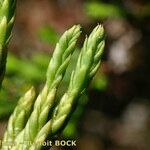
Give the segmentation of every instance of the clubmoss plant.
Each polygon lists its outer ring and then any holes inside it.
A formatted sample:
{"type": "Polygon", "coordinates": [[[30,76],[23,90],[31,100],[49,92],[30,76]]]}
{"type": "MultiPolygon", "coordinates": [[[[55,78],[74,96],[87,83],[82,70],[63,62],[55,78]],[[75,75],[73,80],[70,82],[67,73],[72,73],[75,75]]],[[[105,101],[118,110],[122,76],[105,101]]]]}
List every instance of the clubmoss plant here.
{"type": "Polygon", "coordinates": [[[13,26],[15,14],[15,10],[16,2],[15,0],[0,0],[0,86],[1,88],[1,84],[4,77],[5,71],[6,62],[7,52],[7,45],[10,39],[11,35],[11,31],[13,26]]]}
{"type": "MultiPolygon", "coordinates": [[[[47,70],[46,79],[45,85],[37,97],[33,87],[23,96],[20,99],[15,109],[8,122],[8,125],[4,136],[2,145],[1,150],[38,150],[42,149],[42,145],[37,144],[43,142],[47,139],[53,140],[55,136],[62,131],[68,122],[72,114],[76,107],[78,100],[81,96],[86,90],[92,79],[96,73],[99,67],[105,43],[104,40],[104,28],[100,25],[97,26],[85,40],[81,51],[75,68],[72,72],[68,88],[60,100],[56,101],[57,91],[60,84],[65,74],[66,69],[69,64],[73,51],[74,53],[76,43],[79,36],[81,32],[81,28],[79,25],[75,25],[68,30],[62,35],[57,44],[47,70]]],[[[6,22],[5,24],[6,27],[0,25],[0,33],[6,34],[5,37],[8,37],[0,41],[5,48],[10,35],[10,29],[13,27],[11,22],[11,27],[7,28],[6,22]]],[[[5,0],[7,10],[8,14],[9,21],[14,16],[14,6],[9,3],[15,4],[14,0],[5,0]],[[13,15],[9,15],[12,13],[13,15]]],[[[1,8],[4,2],[1,0],[1,8]]],[[[7,51],[2,50],[3,54],[7,51]]],[[[3,19],[5,23],[5,19],[3,19]]]]}

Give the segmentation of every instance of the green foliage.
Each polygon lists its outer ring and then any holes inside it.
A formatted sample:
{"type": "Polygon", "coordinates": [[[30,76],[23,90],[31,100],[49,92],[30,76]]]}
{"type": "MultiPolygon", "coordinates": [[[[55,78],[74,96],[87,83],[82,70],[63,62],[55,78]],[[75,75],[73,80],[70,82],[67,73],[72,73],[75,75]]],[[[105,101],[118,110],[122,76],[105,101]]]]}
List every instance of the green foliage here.
{"type": "Polygon", "coordinates": [[[125,15],[124,11],[117,6],[112,4],[110,4],[99,2],[87,2],[85,5],[85,10],[88,16],[90,16],[92,18],[97,18],[104,19],[110,17],[108,18],[113,17],[111,18],[117,17],[115,18],[121,17],[125,15]]]}
{"type": "MultiPolygon", "coordinates": [[[[7,129],[5,133],[4,140],[5,143],[10,142],[19,142],[11,149],[15,150],[29,149],[41,149],[41,145],[34,145],[39,141],[44,141],[49,135],[51,139],[55,135],[65,127],[76,106],[78,100],[86,89],[90,82],[93,77],[97,71],[100,64],[101,57],[104,47],[104,31],[103,27],[98,25],[93,31],[90,35],[85,41],[81,52],[80,52],[76,67],[76,69],[72,72],[68,90],[66,92],[57,102],[55,99],[56,93],[62,79],[65,73],[66,69],[69,64],[71,56],[74,50],[75,44],[80,33],[80,26],[75,26],[65,32],[62,36],[57,44],[54,52],[48,67],[47,74],[46,83],[43,89],[36,99],[34,95],[32,100],[35,100],[34,106],[30,116],[26,115],[26,113],[29,114],[31,109],[28,109],[28,107],[24,107],[24,103],[30,102],[26,106],[32,106],[30,99],[32,98],[31,94],[26,94],[22,97],[10,118],[7,129]],[[19,143],[25,142],[30,141],[33,145],[20,145],[19,143]],[[50,118],[48,117],[50,112],[51,112],[50,118]]],[[[79,115],[82,113],[82,107],[78,107],[78,114],[74,115],[77,121],[79,115]]],[[[7,149],[7,145],[3,145],[2,149],[7,149]]],[[[81,106],[86,103],[80,102],[81,106]]],[[[73,126],[69,125],[73,128],[73,126]]]]}
{"type": "Polygon", "coordinates": [[[15,13],[15,6],[16,1],[14,0],[1,0],[0,3],[0,86],[1,88],[1,84],[4,77],[5,71],[6,62],[7,52],[7,48],[6,48],[11,36],[11,31],[13,26],[15,13]]]}
{"type": "Polygon", "coordinates": [[[41,27],[43,28],[39,29],[38,35],[41,40],[47,43],[55,44],[58,40],[58,34],[50,27],[41,27]]]}
{"type": "Polygon", "coordinates": [[[49,56],[41,53],[42,54],[38,54],[32,55],[32,57],[28,59],[29,58],[23,58],[25,59],[18,58],[12,54],[9,53],[8,57],[6,73],[7,76],[12,76],[14,75],[23,79],[26,81],[33,83],[39,83],[44,80],[45,73],[49,60],[49,56]],[[22,68],[24,69],[19,69],[22,68]]]}
{"type": "Polygon", "coordinates": [[[62,132],[62,136],[69,139],[74,138],[75,138],[79,135],[78,128],[78,124],[80,123],[82,115],[83,115],[84,111],[84,109],[86,105],[87,104],[89,99],[86,93],[84,93],[78,101],[78,104],[76,108],[75,113],[74,111],[70,119],[70,120],[63,131],[62,132]]]}
{"type": "Polygon", "coordinates": [[[106,89],[108,84],[108,80],[106,75],[100,72],[99,74],[98,72],[91,84],[91,86],[94,90],[95,89],[102,91],[106,89]]]}
{"type": "Polygon", "coordinates": [[[16,105],[16,101],[10,101],[6,99],[4,100],[0,100],[0,119],[2,119],[8,117],[13,111],[16,105]]]}
{"type": "MultiPolygon", "coordinates": [[[[7,119],[14,109],[20,96],[23,95],[24,91],[27,91],[31,85],[36,85],[36,87],[40,86],[43,81],[45,77],[46,68],[47,68],[49,60],[49,56],[46,54],[40,53],[36,53],[29,58],[21,58],[17,57],[13,54],[9,53],[8,56],[7,66],[5,79],[3,83],[3,86],[0,93],[0,119],[7,119]],[[32,66],[33,75],[32,76],[28,76],[26,69],[29,70],[32,68],[29,66],[32,66]],[[35,74],[34,70],[37,70],[38,76],[35,74]],[[20,68],[27,68],[25,69],[20,70],[20,68]]],[[[76,110],[73,114],[70,121],[69,122],[62,134],[63,134],[64,137],[70,137],[74,138],[78,134],[77,129],[78,124],[82,115],[85,106],[88,100],[88,98],[86,94],[79,99],[78,105],[76,110]]],[[[63,80],[61,84],[60,85],[57,96],[59,100],[65,91],[66,90],[69,83],[69,79],[76,63],[80,51],[77,49],[74,53],[63,80]]],[[[90,87],[90,88],[94,88],[100,90],[104,90],[107,86],[107,78],[100,72],[98,72],[96,76],[94,78],[90,87]]]]}
{"type": "Polygon", "coordinates": [[[101,19],[114,18],[112,19],[119,18],[127,18],[128,16],[139,19],[144,19],[142,18],[149,17],[150,15],[150,4],[148,1],[146,5],[142,5],[142,7],[139,7],[137,4],[136,8],[133,3],[133,6],[128,7],[123,3],[120,1],[113,1],[116,3],[108,2],[104,2],[100,1],[90,0],[85,3],[85,11],[87,15],[93,19],[101,19]]]}
{"type": "Polygon", "coordinates": [[[45,54],[38,54],[32,55],[32,57],[30,59],[24,58],[21,59],[10,53],[9,52],[7,59],[7,65],[5,78],[3,82],[3,85],[0,92],[0,119],[7,119],[9,116],[13,111],[16,105],[17,101],[17,99],[22,96],[24,92],[32,86],[32,84],[36,85],[36,87],[39,87],[42,83],[45,78],[45,75],[46,69],[48,65],[49,60],[49,56],[45,54]],[[19,69],[22,68],[24,69],[19,69]]]}
{"type": "MultiPolygon", "coordinates": [[[[47,77],[46,84],[41,93],[37,98],[37,99],[34,105],[34,109],[27,123],[27,125],[25,121],[23,124],[26,125],[24,129],[22,133],[23,134],[25,134],[25,139],[23,138],[19,138],[19,140],[33,140],[40,135],[40,130],[44,132],[43,134],[47,134],[48,133],[44,131],[48,129],[48,128],[43,127],[45,124],[48,116],[47,116],[49,112],[48,110],[53,106],[53,99],[55,98],[56,88],[58,87],[59,83],[61,80],[71,57],[70,57],[74,49],[74,48],[77,38],[80,34],[80,28],[79,26],[75,26],[70,29],[71,30],[66,31],[60,39],[56,46],[56,48],[52,58],[51,59],[47,72],[47,77]],[[32,121],[36,119],[39,120],[39,125],[35,122],[32,121]],[[32,136],[28,136],[31,134],[28,132],[33,132],[32,136]],[[42,107],[47,107],[43,110],[41,110],[42,107]],[[34,127],[38,125],[38,129],[34,127]],[[33,131],[36,130],[38,131],[33,131]]],[[[4,141],[12,141],[17,137],[17,133],[15,137],[8,136],[12,134],[12,130],[8,130],[11,128],[12,129],[13,127],[13,132],[15,132],[15,124],[17,123],[13,123],[11,122],[16,122],[16,118],[15,111],[12,116],[10,118],[7,131],[5,134],[4,141]]],[[[22,121],[20,119],[22,118],[19,118],[21,124],[22,121]]],[[[27,99],[31,97],[27,97],[27,99]]],[[[7,148],[7,146],[5,147],[3,148],[7,148]]]]}
{"type": "MultiPolygon", "coordinates": [[[[104,34],[102,26],[97,26],[93,31],[89,37],[85,42],[83,48],[81,52],[78,60],[76,69],[73,71],[67,92],[62,96],[62,95],[55,101],[56,92],[65,73],[67,67],[70,61],[71,56],[74,50],[75,44],[77,39],[80,34],[80,26],[74,26],[63,34],[56,46],[55,50],[48,67],[46,83],[42,91],[36,99],[36,95],[32,87],[24,96],[21,97],[14,111],[9,120],[8,126],[4,136],[4,142],[18,142],[31,141],[33,144],[40,140],[44,141],[49,134],[51,137],[64,128],[68,121],[72,113],[76,106],[76,102],[78,99],[79,105],[77,111],[73,116],[73,119],[69,125],[66,133],[73,134],[69,131],[69,126],[75,133],[76,125],[77,121],[83,110],[83,107],[87,101],[83,99],[79,101],[79,98],[83,93],[96,72],[100,63],[100,58],[102,51],[104,47],[104,40],[103,42],[104,34]],[[49,121],[49,112],[52,112],[51,117],[49,121]],[[56,106],[53,112],[53,105],[57,105],[56,106]],[[64,105],[65,102],[68,105],[64,105]]],[[[44,74],[41,74],[45,71],[45,67],[47,63],[47,57],[34,55],[30,62],[28,59],[23,62],[18,59],[12,55],[9,55],[8,67],[7,76],[11,76],[11,83],[20,82],[21,75],[24,79],[23,83],[26,87],[25,81],[28,80],[36,82],[42,81],[44,74]],[[17,74],[20,78],[15,77],[17,74]]],[[[15,1],[3,0],[5,1],[1,1],[1,30],[0,34],[2,35],[0,40],[1,48],[1,75],[0,77],[2,82],[4,76],[7,50],[6,52],[5,48],[8,43],[14,19],[15,1]]],[[[46,42],[54,44],[58,38],[58,35],[50,28],[46,27],[39,31],[39,35],[40,39],[46,42]]],[[[5,109],[0,109],[0,116],[9,115],[16,102],[16,97],[21,96],[20,88],[17,92],[18,96],[15,97],[15,101],[1,101],[0,107],[5,109]],[[9,102],[9,107],[5,108],[9,102]]],[[[2,88],[2,95],[4,99],[9,99],[9,95],[13,96],[2,88]]],[[[26,149],[30,147],[22,147],[22,145],[17,145],[12,148],[15,149],[26,149]]],[[[7,77],[4,83],[9,87],[11,87],[7,77]]],[[[4,143],[2,149],[10,149],[4,143]]],[[[68,79],[70,75],[69,74],[64,82],[68,83],[70,81],[68,79]]],[[[35,149],[34,144],[30,149],[35,149]]],[[[37,149],[41,149],[38,146],[37,149]]],[[[12,93],[15,91],[11,91],[12,93]]]]}

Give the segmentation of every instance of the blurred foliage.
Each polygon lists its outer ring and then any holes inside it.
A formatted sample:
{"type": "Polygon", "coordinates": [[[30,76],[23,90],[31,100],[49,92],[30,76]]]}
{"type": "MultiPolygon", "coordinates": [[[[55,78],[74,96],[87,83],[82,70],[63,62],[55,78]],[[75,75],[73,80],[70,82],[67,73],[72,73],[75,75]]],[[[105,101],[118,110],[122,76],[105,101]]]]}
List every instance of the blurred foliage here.
{"type": "Polygon", "coordinates": [[[16,101],[11,102],[7,100],[0,100],[0,119],[6,118],[9,117],[9,116],[12,112],[13,111],[16,104],[16,101]]]}
{"type": "Polygon", "coordinates": [[[37,53],[39,54],[34,54],[30,59],[26,58],[20,59],[22,58],[17,58],[15,55],[11,54],[8,55],[8,60],[7,65],[6,76],[17,76],[22,78],[22,79],[35,84],[35,83],[39,83],[45,79],[45,74],[46,70],[49,60],[50,56],[43,54],[41,54],[37,53]],[[21,69],[22,68],[24,69],[21,69]]]}
{"type": "Polygon", "coordinates": [[[101,2],[88,2],[86,3],[85,4],[85,10],[87,14],[88,15],[93,18],[97,18],[104,19],[110,17],[108,18],[112,17],[111,18],[117,17],[115,18],[121,17],[125,15],[125,13],[119,6],[112,4],[105,3],[101,2]]]}
{"type": "Polygon", "coordinates": [[[103,73],[101,72],[97,75],[96,75],[94,80],[92,81],[91,86],[93,89],[100,90],[101,91],[106,90],[106,89],[108,85],[108,79],[106,75],[103,73]]]}
{"type": "Polygon", "coordinates": [[[59,37],[57,33],[55,32],[53,28],[49,27],[43,27],[39,29],[38,34],[39,37],[41,41],[51,44],[56,44],[57,40],[58,42],[59,37]]]}
{"type": "Polygon", "coordinates": [[[138,18],[140,19],[144,17],[149,17],[150,15],[150,2],[146,2],[148,3],[145,5],[140,4],[137,0],[137,4],[136,5],[136,1],[129,4],[127,4],[123,1],[124,2],[120,1],[104,2],[100,0],[90,0],[92,1],[87,1],[85,4],[85,11],[88,16],[95,19],[99,19],[98,18],[103,20],[104,19],[113,18],[111,19],[120,18],[126,18],[128,16],[132,16],[134,18],[138,18]]]}

